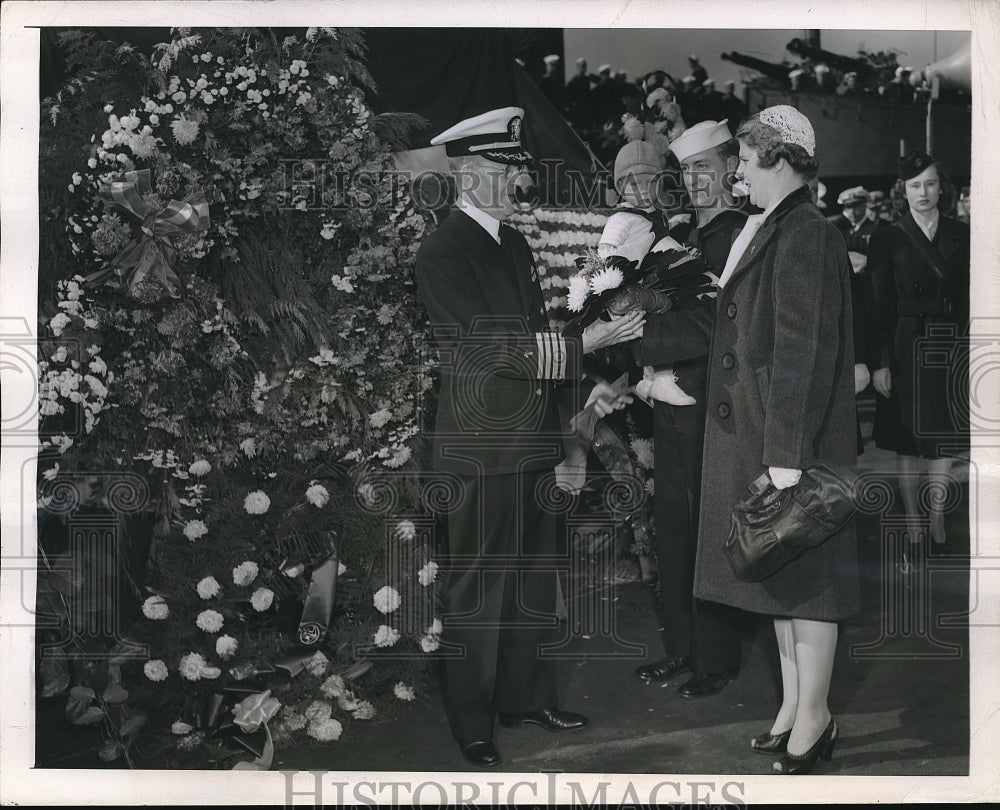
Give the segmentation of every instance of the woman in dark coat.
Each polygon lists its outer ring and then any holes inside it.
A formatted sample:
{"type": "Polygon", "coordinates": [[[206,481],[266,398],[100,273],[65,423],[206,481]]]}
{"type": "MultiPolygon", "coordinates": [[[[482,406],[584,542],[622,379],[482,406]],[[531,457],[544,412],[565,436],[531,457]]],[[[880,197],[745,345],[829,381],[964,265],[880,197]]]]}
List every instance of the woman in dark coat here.
{"type": "MultiPolygon", "coordinates": [[[[967,382],[963,358],[969,319],[970,226],[943,215],[955,193],[940,165],[928,154],[917,152],[900,162],[900,175],[908,211],[894,226],[882,228],[870,239],[868,268],[872,278],[876,305],[878,347],[873,384],[877,392],[874,437],[877,446],[897,452],[900,475],[900,490],[910,522],[909,543],[918,544],[921,536],[919,489],[926,480],[932,495],[940,496],[947,488],[947,477],[952,461],[941,449],[967,444],[967,382]],[[933,361],[933,355],[948,357],[944,364],[933,361]]],[[[944,513],[937,506],[947,499],[934,496],[928,499],[932,553],[946,551],[944,513]]],[[[909,569],[914,555],[910,552],[903,564],[909,569]]]]}
{"type": "Polygon", "coordinates": [[[738,178],[748,189],[750,200],[765,212],[751,217],[734,244],[720,282],[710,356],[699,537],[695,579],[695,596],[773,617],[780,657],[784,700],[769,732],[754,739],[750,746],[761,753],[784,754],[774,765],[780,773],[805,773],[831,754],[838,730],[827,705],[839,621],[855,613],[860,605],[854,520],[826,541],[758,583],[736,580],[722,551],[735,504],[748,495],[748,485],[766,471],[778,489],[796,485],[802,471],[822,462],[849,466],[857,461],[850,279],[851,269],[843,237],[813,204],[806,183],[817,171],[814,134],[809,120],[792,107],[780,106],[763,110],[743,122],[735,135],[740,143],[738,178]]]}

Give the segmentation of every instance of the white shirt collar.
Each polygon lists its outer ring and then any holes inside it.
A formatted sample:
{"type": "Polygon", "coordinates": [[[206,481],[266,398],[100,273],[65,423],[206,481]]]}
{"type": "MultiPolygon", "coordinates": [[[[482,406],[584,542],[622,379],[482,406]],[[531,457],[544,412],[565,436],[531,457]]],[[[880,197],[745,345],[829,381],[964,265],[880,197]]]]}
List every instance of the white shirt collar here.
{"type": "Polygon", "coordinates": [[[470,217],[482,227],[498,244],[500,243],[499,232],[501,223],[500,220],[480,209],[476,207],[463,196],[465,195],[460,195],[456,201],[454,206],[470,217]]]}
{"type": "Polygon", "coordinates": [[[940,215],[939,209],[935,208],[927,215],[915,213],[911,208],[911,215],[918,226],[925,235],[929,241],[933,241],[938,226],[940,215]]]}

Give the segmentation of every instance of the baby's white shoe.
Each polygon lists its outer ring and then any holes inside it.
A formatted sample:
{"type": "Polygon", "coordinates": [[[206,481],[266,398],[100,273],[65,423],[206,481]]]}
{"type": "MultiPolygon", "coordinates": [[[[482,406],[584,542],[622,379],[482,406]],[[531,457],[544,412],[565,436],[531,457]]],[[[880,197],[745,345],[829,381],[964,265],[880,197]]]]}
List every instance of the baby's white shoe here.
{"type": "Polygon", "coordinates": [[[655,372],[650,391],[652,396],[655,400],[678,406],[687,406],[695,404],[696,400],[681,389],[671,368],[655,372]]]}

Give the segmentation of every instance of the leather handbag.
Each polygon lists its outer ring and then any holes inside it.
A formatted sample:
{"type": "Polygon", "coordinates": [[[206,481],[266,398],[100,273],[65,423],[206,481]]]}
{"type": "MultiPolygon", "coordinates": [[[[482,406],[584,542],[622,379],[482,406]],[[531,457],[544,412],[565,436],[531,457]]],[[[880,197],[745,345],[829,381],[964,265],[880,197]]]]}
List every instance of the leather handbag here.
{"type": "Polygon", "coordinates": [[[777,489],[766,472],[749,485],[750,494],[745,500],[738,502],[733,512],[730,532],[723,549],[735,576],[742,581],[752,582],[765,579],[804,552],[823,543],[845,525],[855,512],[853,471],[821,464],[802,472],[800,480],[795,486],[784,489],[777,489]]]}

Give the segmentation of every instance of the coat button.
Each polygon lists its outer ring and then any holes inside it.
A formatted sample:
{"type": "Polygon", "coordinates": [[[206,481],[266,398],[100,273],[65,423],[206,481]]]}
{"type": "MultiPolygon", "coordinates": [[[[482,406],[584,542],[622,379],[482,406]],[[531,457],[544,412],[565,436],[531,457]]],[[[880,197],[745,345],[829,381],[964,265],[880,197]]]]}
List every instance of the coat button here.
{"type": "Polygon", "coordinates": [[[727,314],[730,319],[735,319],[737,312],[737,306],[734,302],[730,302],[727,308],[727,314]]]}
{"type": "Polygon", "coordinates": [[[537,396],[541,396],[542,394],[542,390],[541,388],[537,388],[535,391],[535,393],[537,396]]]}
{"type": "Polygon", "coordinates": [[[724,419],[729,417],[731,413],[731,409],[729,403],[723,402],[718,405],[718,413],[720,417],[724,419]]]}
{"type": "Polygon", "coordinates": [[[729,370],[733,369],[735,365],[735,357],[731,353],[727,353],[722,356],[721,360],[721,364],[724,369],[729,370]]]}

